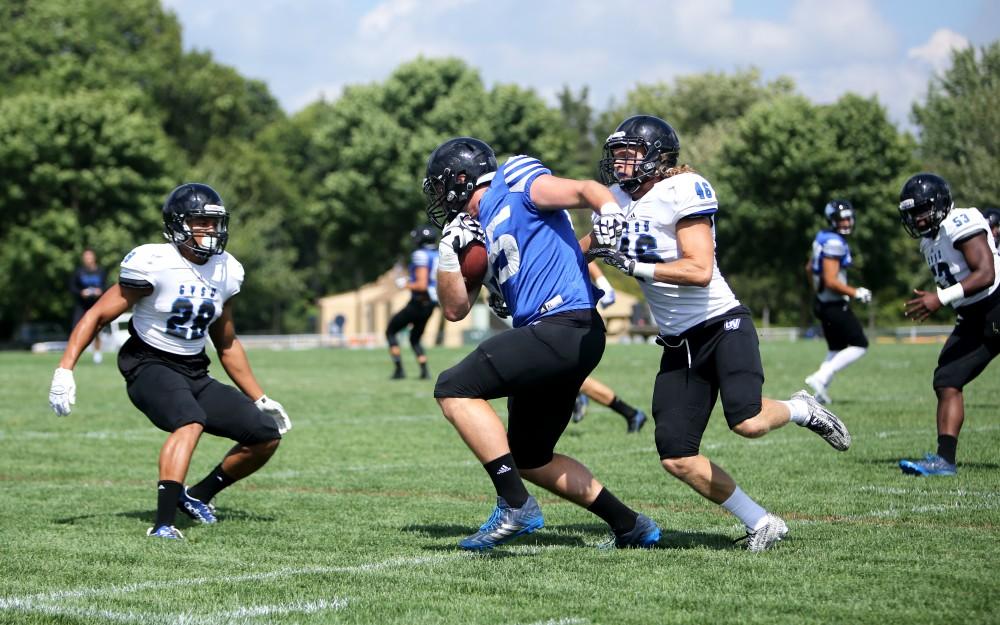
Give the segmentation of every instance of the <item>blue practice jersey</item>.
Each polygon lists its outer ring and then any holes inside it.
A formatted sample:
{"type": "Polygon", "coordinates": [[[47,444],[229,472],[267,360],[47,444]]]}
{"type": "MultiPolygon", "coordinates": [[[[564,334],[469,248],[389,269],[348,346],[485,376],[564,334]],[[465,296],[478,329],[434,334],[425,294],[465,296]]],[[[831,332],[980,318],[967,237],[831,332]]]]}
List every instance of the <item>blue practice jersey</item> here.
{"type": "Polygon", "coordinates": [[[499,168],[479,205],[479,220],[486,234],[490,267],[511,312],[514,327],[520,327],[534,322],[547,315],[595,307],[595,289],[590,282],[586,265],[567,210],[539,211],[530,198],[530,186],[538,176],[552,173],[541,162],[529,156],[513,156],[499,168]]]}
{"type": "Polygon", "coordinates": [[[421,248],[414,251],[411,256],[411,260],[409,266],[409,279],[411,283],[415,281],[416,277],[416,268],[425,266],[428,270],[428,287],[427,292],[433,302],[438,302],[437,290],[438,250],[433,248],[421,248]]]}
{"type": "Polygon", "coordinates": [[[821,230],[816,236],[812,245],[811,268],[815,287],[817,291],[817,297],[822,301],[831,301],[849,300],[848,296],[825,289],[822,278],[823,272],[822,267],[824,258],[829,258],[837,260],[839,264],[838,276],[840,281],[846,284],[846,269],[852,265],[852,259],[850,249],[846,239],[839,233],[829,230],[821,230]]]}

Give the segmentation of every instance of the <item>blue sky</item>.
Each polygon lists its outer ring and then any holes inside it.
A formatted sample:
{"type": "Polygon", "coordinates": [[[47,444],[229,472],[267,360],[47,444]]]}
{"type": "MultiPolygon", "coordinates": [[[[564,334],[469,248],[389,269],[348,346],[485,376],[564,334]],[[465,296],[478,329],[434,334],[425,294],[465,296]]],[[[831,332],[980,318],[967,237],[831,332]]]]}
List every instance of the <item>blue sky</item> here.
{"type": "Polygon", "coordinates": [[[345,85],[384,80],[397,65],[417,57],[457,56],[479,70],[486,84],[513,83],[532,88],[549,99],[566,84],[575,90],[588,85],[592,104],[600,110],[638,83],[664,82],[685,74],[758,66],[766,77],[793,76],[801,92],[817,102],[831,102],[847,91],[878,96],[893,120],[907,127],[911,103],[922,98],[932,73],[945,69],[953,47],[981,46],[1000,38],[1000,3],[993,0],[826,0],[677,0],[614,2],[539,0],[387,0],[380,2],[331,0],[164,0],[164,5],[176,13],[182,25],[185,49],[210,50],[218,61],[236,67],[243,75],[264,80],[289,113],[321,97],[335,99],[345,85]]]}

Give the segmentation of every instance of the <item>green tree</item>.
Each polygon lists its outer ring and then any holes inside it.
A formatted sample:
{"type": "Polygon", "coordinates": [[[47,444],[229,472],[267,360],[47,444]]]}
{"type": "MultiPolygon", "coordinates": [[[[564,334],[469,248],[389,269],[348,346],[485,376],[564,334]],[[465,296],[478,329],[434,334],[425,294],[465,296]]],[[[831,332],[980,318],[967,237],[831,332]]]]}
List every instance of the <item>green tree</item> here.
{"type": "Polygon", "coordinates": [[[0,196],[0,271],[7,277],[0,293],[0,322],[7,333],[21,321],[67,319],[72,304],[65,287],[84,247],[91,246],[109,269],[133,246],[157,239],[159,231],[159,209],[180,163],[158,123],[143,114],[136,91],[112,92],[83,91],[61,97],[30,93],[0,100],[0,196]]]}
{"type": "Polygon", "coordinates": [[[854,280],[878,292],[889,288],[898,293],[908,274],[899,267],[913,268],[910,242],[899,226],[895,208],[897,189],[912,166],[912,139],[899,133],[876,100],[847,95],[833,105],[817,106],[798,96],[787,96],[753,106],[736,127],[736,132],[724,142],[717,184],[721,208],[718,219],[720,269],[731,278],[739,297],[758,311],[770,310],[773,318],[785,322],[808,322],[811,295],[806,286],[804,268],[814,233],[825,224],[821,210],[831,197],[851,200],[858,212],[856,234],[853,238],[857,269],[854,280]]]}
{"type": "Polygon", "coordinates": [[[1000,108],[1000,45],[1000,40],[978,49],[970,48],[953,53],[951,67],[942,75],[931,80],[925,103],[913,105],[913,119],[920,128],[920,154],[923,168],[939,173],[949,181],[957,204],[963,206],[998,207],[1000,203],[1000,108]]]}

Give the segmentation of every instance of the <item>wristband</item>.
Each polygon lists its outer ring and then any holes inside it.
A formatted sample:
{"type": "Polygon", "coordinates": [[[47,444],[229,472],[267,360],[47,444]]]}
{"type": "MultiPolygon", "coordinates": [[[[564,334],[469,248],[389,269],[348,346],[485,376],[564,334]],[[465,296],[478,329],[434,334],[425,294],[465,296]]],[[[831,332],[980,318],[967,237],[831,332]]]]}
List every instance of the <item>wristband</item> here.
{"type": "Polygon", "coordinates": [[[602,275],[595,280],[596,286],[600,289],[606,293],[614,289],[611,285],[606,276],[602,275]]]}
{"type": "Polygon", "coordinates": [[[650,281],[656,281],[654,276],[656,264],[654,263],[636,263],[632,273],[633,277],[639,278],[643,278],[650,281]]]}
{"type": "Polygon", "coordinates": [[[605,202],[600,208],[600,215],[604,216],[613,215],[619,215],[623,214],[622,209],[617,202],[605,202]]]}
{"type": "Polygon", "coordinates": [[[964,288],[960,282],[943,289],[937,287],[937,294],[942,305],[947,305],[957,300],[965,297],[964,288]]]}
{"type": "Polygon", "coordinates": [[[438,249],[439,253],[438,264],[438,270],[448,272],[460,272],[460,265],[458,256],[450,244],[442,241],[438,249]]]}

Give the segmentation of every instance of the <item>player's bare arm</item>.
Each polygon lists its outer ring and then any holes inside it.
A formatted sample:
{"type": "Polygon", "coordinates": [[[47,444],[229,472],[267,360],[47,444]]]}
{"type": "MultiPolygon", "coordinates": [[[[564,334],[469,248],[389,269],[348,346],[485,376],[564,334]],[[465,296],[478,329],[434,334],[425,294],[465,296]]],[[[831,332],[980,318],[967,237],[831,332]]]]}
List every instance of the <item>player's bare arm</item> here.
{"type": "Polygon", "coordinates": [[[579,180],[562,178],[547,174],[538,177],[531,185],[530,195],[533,203],[541,210],[560,210],[570,208],[591,208],[595,213],[602,214],[604,205],[611,203],[617,209],[618,205],[610,191],[604,185],[592,180],[579,180]]]}
{"type": "Polygon", "coordinates": [[[128,310],[140,299],[150,293],[151,289],[144,290],[125,287],[116,284],[106,291],[96,303],[87,311],[73,330],[69,338],[67,346],[58,366],[63,369],[73,369],[82,353],[102,328],[128,310]]]}
{"type": "MultiPolygon", "coordinates": [[[[961,285],[961,297],[968,297],[976,294],[992,285],[995,279],[994,264],[985,231],[963,241],[958,242],[954,245],[963,255],[970,270],[969,275],[952,287],[961,285]]],[[[908,318],[919,322],[924,320],[943,306],[938,292],[929,292],[915,289],[914,294],[918,296],[906,302],[904,313],[908,318]]]]}
{"type": "Polygon", "coordinates": [[[437,276],[438,282],[438,298],[445,318],[450,321],[459,321],[467,316],[479,292],[479,287],[474,288],[474,292],[468,289],[463,276],[460,271],[444,271],[439,268],[437,276]]]}
{"type": "Polygon", "coordinates": [[[653,277],[655,281],[685,286],[707,287],[713,275],[715,246],[712,235],[710,218],[704,217],[682,219],[678,222],[676,230],[680,258],[674,261],[654,264],[653,277]]]}
{"type": "Polygon", "coordinates": [[[839,279],[839,275],[841,266],[839,259],[835,258],[824,257],[822,260],[823,285],[829,290],[853,298],[857,290],[843,282],[839,279]]]}
{"type": "Polygon", "coordinates": [[[217,350],[220,362],[231,379],[243,393],[255,401],[263,397],[265,393],[257,381],[252,371],[245,351],[236,335],[232,301],[230,300],[224,305],[223,310],[218,320],[210,326],[209,331],[211,339],[217,350]]]}

